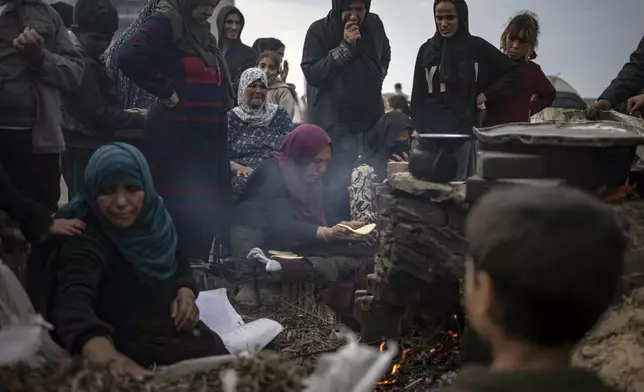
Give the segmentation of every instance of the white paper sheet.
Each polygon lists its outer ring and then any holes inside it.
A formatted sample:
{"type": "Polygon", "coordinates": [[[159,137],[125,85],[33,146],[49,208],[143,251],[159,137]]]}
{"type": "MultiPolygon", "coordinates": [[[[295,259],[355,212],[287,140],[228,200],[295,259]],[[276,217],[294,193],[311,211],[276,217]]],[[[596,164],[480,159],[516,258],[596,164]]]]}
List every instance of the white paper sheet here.
{"type": "Polygon", "coordinates": [[[200,292],[196,302],[200,312],[200,319],[211,329],[221,336],[230,332],[245,324],[241,317],[232,306],[227,296],[227,290],[224,288],[213,290],[200,292]]]}

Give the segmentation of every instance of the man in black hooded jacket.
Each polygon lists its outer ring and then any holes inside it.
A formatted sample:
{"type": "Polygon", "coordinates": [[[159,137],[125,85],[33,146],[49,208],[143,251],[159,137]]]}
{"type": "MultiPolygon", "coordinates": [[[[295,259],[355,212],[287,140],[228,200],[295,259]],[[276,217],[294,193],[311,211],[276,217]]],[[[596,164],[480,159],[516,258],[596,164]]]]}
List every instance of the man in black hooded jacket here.
{"type": "Polygon", "coordinates": [[[629,112],[637,110],[642,110],[641,103],[636,106],[632,97],[639,95],[644,94],[644,38],[643,36],[636,49],[631,55],[629,61],[623,67],[617,76],[600,96],[597,101],[590,105],[587,111],[587,115],[590,119],[594,119],[598,118],[600,112],[619,108],[617,107],[631,99],[627,106],[625,112],[629,112]]]}
{"type": "Polygon", "coordinates": [[[241,39],[241,34],[245,25],[245,18],[239,9],[234,6],[225,6],[219,12],[217,16],[218,42],[219,47],[223,54],[227,63],[232,81],[235,87],[235,96],[237,93],[237,87],[241,74],[247,69],[257,65],[257,59],[258,53],[252,48],[244,44],[241,39]]]}
{"type": "MultiPolygon", "coordinates": [[[[301,66],[307,81],[308,121],[325,129],[333,139],[334,155],[328,178],[333,178],[336,191],[330,190],[335,196],[346,195],[352,167],[362,150],[365,135],[370,132],[384,113],[384,104],[382,98],[382,83],[386,77],[391,57],[390,44],[379,16],[370,12],[371,0],[333,0],[331,10],[326,17],[313,23],[308,30],[305,41],[301,66]]],[[[340,200],[338,215],[347,217],[348,213],[348,201],[340,200]]]]}

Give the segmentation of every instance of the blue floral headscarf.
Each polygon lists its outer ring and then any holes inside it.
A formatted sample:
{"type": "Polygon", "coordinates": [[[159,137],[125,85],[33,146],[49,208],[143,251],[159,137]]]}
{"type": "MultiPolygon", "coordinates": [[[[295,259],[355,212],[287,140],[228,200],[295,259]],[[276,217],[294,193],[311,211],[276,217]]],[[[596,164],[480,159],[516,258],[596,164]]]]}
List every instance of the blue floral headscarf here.
{"type": "Polygon", "coordinates": [[[123,143],[111,143],[101,147],[92,155],[85,172],[85,183],[80,193],[65,208],[69,215],[82,220],[90,210],[97,216],[109,238],[114,242],[127,261],[142,275],[159,280],[169,279],[175,274],[177,267],[176,263],[177,235],[172,219],[164,206],[162,198],[156,193],[148,164],[142,153],[133,146],[123,143]],[[145,192],[143,207],[133,226],[125,229],[115,227],[103,218],[96,201],[102,187],[110,183],[125,183],[139,187],[145,192]]]}

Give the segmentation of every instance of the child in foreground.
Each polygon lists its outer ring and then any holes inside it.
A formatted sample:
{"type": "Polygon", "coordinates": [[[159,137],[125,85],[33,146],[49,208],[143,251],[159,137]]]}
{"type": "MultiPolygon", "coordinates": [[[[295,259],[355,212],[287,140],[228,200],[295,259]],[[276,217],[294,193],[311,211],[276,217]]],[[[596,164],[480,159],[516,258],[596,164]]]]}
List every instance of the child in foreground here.
{"type": "Polygon", "coordinates": [[[614,298],[622,268],[626,243],[610,208],[587,194],[573,189],[508,188],[487,194],[470,213],[466,227],[470,248],[470,256],[466,263],[465,289],[466,293],[466,308],[472,327],[484,341],[491,345],[493,359],[490,368],[465,368],[448,392],[485,391],[611,392],[615,390],[603,383],[594,372],[571,367],[572,349],[595,324],[614,298]]]}

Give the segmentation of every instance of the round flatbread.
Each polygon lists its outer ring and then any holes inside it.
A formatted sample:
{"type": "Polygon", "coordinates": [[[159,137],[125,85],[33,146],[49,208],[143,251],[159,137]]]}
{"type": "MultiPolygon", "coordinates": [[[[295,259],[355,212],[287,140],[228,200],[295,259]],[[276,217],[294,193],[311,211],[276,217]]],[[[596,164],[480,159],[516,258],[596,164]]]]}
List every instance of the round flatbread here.
{"type": "Polygon", "coordinates": [[[374,223],[363,226],[363,227],[360,228],[352,231],[354,232],[354,233],[362,235],[366,235],[370,233],[376,228],[376,224],[374,223]]]}
{"type": "Polygon", "coordinates": [[[303,257],[294,254],[292,255],[287,255],[281,254],[283,255],[273,255],[272,257],[276,259],[289,260],[296,260],[303,259],[303,257]]]}
{"type": "Polygon", "coordinates": [[[267,252],[271,255],[275,255],[292,256],[298,256],[292,252],[286,251],[287,252],[281,251],[270,250],[267,252]]]}

